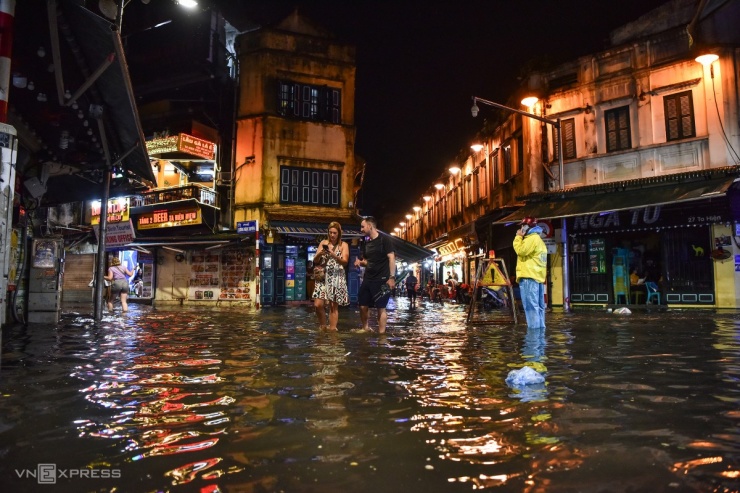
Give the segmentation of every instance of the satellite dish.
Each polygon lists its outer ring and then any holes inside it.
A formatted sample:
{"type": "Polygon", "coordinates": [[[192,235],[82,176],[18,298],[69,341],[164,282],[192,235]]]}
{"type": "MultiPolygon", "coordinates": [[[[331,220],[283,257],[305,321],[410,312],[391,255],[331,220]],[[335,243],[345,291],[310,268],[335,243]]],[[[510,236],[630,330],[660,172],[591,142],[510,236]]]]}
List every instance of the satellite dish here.
{"type": "Polygon", "coordinates": [[[101,13],[109,19],[114,20],[117,18],[118,11],[118,7],[114,0],[99,0],[98,7],[101,13]]]}

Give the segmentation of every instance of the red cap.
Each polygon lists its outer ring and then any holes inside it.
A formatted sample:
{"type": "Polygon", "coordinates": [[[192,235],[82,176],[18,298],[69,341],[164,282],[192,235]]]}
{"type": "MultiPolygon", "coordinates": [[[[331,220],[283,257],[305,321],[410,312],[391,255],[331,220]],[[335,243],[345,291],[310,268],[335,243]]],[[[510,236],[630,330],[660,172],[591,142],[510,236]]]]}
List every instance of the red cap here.
{"type": "Polygon", "coordinates": [[[525,225],[531,228],[537,225],[538,220],[534,217],[527,216],[521,221],[520,225],[525,225]]]}

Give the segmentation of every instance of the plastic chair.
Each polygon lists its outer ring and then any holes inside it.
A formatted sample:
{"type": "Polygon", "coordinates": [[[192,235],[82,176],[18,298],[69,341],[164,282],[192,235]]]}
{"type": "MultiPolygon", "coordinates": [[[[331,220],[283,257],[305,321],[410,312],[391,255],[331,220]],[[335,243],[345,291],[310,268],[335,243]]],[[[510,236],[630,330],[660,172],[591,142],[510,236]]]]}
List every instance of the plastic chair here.
{"type": "Polygon", "coordinates": [[[645,295],[645,292],[638,288],[630,291],[630,296],[633,304],[640,304],[643,297],[644,299],[645,295]]]}
{"type": "Polygon", "coordinates": [[[647,291],[647,295],[646,304],[651,304],[651,299],[656,298],[657,304],[661,304],[661,296],[659,291],[658,286],[655,282],[645,282],[646,289],[647,291]]]}

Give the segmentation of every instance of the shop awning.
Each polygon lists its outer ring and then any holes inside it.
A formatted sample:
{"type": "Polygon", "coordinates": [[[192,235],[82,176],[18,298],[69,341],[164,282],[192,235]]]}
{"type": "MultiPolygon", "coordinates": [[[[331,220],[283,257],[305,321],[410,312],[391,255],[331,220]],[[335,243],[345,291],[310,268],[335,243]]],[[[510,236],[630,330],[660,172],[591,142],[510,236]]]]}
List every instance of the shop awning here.
{"type": "Polygon", "coordinates": [[[197,236],[174,236],[138,237],[132,242],[124,246],[125,249],[146,249],[150,247],[161,247],[176,250],[203,249],[213,249],[235,245],[247,245],[254,244],[254,237],[251,235],[246,235],[228,232],[218,234],[197,236]]]}
{"type": "Polygon", "coordinates": [[[141,178],[152,183],[156,181],[148,156],[138,114],[137,106],[130,80],[121,39],[117,31],[113,30],[110,22],[98,16],[81,6],[68,0],[63,3],[65,18],[69,23],[76,35],[80,51],[90,67],[96,67],[111,54],[115,54],[114,61],[100,76],[95,82],[101,102],[104,106],[103,117],[109,134],[109,140],[114,156],[122,156],[122,165],[141,178]]]}
{"type": "MultiPolygon", "coordinates": [[[[312,237],[321,235],[326,236],[329,223],[292,223],[288,222],[272,221],[269,228],[278,233],[299,236],[310,236],[312,237]]],[[[363,236],[357,227],[350,227],[342,224],[342,238],[355,238],[363,236]]]]}
{"type": "Polygon", "coordinates": [[[738,178],[733,176],[730,177],[706,179],[687,182],[677,182],[661,186],[654,186],[621,191],[614,190],[606,192],[586,194],[559,199],[555,197],[551,200],[533,201],[528,203],[513,213],[495,222],[495,224],[507,224],[521,221],[524,217],[531,216],[540,219],[560,218],[631,209],[649,206],[671,204],[720,197],[724,196],[738,178]]]}
{"type": "Polygon", "coordinates": [[[413,263],[420,262],[435,255],[434,252],[398,237],[379,231],[379,233],[389,238],[394,248],[397,260],[403,260],[409,263],[413,263]]]}

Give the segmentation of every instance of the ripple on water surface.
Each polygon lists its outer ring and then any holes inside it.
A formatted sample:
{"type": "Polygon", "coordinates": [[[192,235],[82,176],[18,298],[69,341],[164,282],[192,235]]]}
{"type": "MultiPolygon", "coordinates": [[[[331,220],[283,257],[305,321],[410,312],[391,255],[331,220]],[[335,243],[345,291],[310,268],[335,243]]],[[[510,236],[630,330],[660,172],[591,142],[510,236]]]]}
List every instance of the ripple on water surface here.
{"type": "MultiPolygon", "coordinates": [[[[389,333],[383,336],[353,333],[359,315],[351,309],[342,309],[339,333],[318,332],[311,308],[265,309],[258,315],[227,310],[208,312],[187,309],[167,312],[135,307],[127,316],[108,316],[98,328],[85,316],[69,316],[57,327],[12,330],[4,337],[0,437],[4,444],[5,464],[0,467],[0,484],[15,488],[35,485],[13,476],[13,470],[47,462],[70,468],[116,468],[122,476],[91,485],[118,491],[200,490],[205,491],[466,491],[483,488],[499,491],[731,491],[738,489],[740,366],[739,324],[734,315],[687,313],[637,314],[625,318],[601,313],[549,314],[547,330],[527,330],[524,325],[465,325],[466,311],[461,307],[423,303],[414,311],[404,299],[394,301],[389,310],[389,333]],[[528,365],[545,375],[545,384],[511,387],[503,381],[509,372],[528,365]]],[[[60,484],[78,492],[80,484],[68,479],[60,484]]]]}

